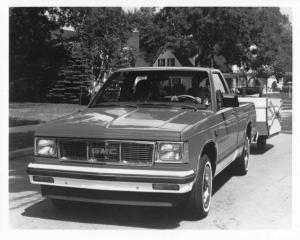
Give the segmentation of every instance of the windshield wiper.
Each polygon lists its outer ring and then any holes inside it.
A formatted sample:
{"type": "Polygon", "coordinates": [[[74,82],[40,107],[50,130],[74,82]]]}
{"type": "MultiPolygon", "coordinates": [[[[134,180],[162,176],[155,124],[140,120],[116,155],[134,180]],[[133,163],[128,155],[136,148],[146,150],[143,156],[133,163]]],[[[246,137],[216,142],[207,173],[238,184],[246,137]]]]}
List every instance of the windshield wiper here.
{"type": "Polygon", "coordinates": [[[181,105],[179,106],[183,109],[194,109],[192,110],[197,111],[200,109],[198,108],[193,106],[187,105],[181,105]]]}
{"type": "Polygon", "coordinates": [[[165,103],[138,103],[137,106],[148,107],[146,106],[153,107],[173,107],[171,108],[178,107],[184,109],[191,109],[195,111],[197,111],[203,108],[199,108],[195,106],[187,105],[177,104],[179,105],[175,104],[177,105],[165,103]]]}
{"type": "Polygon", "coordinates": [[[148,107],[146,106],[153,107],[172,107],[172,106],[171,104],[161,103],[138,103],[137,106],[148,107]]]}
{"type": "Polygon", "coordinates": [[[126,107],[137,108],[137,106],[135,105],[130,104],[114,103],[106,103],[108,104],[102,103],[100,103],[98,104],[90,106],[93,108],[98,107],[126,107]]]}

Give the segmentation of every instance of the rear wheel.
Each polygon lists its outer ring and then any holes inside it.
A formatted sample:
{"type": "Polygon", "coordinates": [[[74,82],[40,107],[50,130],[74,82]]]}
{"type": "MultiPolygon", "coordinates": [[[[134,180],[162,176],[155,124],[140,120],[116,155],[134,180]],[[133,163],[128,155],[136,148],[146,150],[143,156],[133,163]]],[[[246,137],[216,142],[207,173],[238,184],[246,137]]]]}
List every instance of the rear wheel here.
{"type": "Polygon", "coordinates": [[[213,177],[212,168],[209,157],[205,153],[200,160],[198,172],[195,183],[191,192],[186,206],[185,213],[190,217],[194,219],[200,219],[206,217],[208,214],[210,206],[212,194],[212,181],[213,177]]]}
{"type": "Polygon", "coordinates": [[[250,140],[246,133],[242,153],[240,157],[236,160],[236,164],[239,172],[243,175],[246,175],[248,171],[250,155],[250,140]]]}

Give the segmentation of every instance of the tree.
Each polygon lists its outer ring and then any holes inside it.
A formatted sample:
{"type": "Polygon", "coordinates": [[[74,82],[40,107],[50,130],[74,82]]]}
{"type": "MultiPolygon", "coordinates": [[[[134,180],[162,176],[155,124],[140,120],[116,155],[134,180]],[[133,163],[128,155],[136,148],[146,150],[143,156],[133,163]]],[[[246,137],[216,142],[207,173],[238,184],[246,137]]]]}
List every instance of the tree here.
{"type": "Polygon", "coordinates": [[[73,43],[72,48],[71,55],[65,65],[60,68],[57,80],[51,87],[49,91],[48,97],[51,102],[83,104],[88,104],[89,100],[88,92],[91,79],[93,75],[91,71],[92,69],[87,60],[81,51],[79,43],[73,43]]]}
{"type": "Polygon", "coordinates": [[[281,42],[279,46],[278,54],[277,54],[273,65],[274,67],[274,73],[277,79],[284,77],[285,77],[285,72],[292,72],[292,27],[290,23],[286,23],[283,27],[283,30],[281,34],[281,42]]]}
{"type": "Polygon", "coordinates": [[[127,17],[128,21],[132,28],[142,29],[148,25],[150,25],[153,21],[156,12],[156,8],[154,7],[142,7],[138,9],[134,9],[134,11],[133,12],[129,12],[127,13],[127,17]]]}
{"type": "Polygon", "coordinates": [[[230,7],[226,8],[206,7],[191,8],[173,7],[168,7],[160,10],[154,17],[153,23],[146,26],[142,34],[141,45],[148,53],[159,52],[161,47],[170,46],[181,51],[187,55],[194,54],[198,54],[199,65],[211,67],[214,66],[214,56],[221,55],[225,57],[228,63],[242,66],[246,69],[251,69],[255,71],[260,72],[263,65],[267,65],[280,67],[283,63],[282,59],[287,58],[291,59],[291,35],[284,30],[288,23],[288,19],[280,13],[279,8],[234,8],[230,7]],[[256,45],[259,50],[254,58],[250,51],[251,45],[256,45]]]}
{"type": "Polygon", "coordinates": [[[131,50],[124,47],[126,40],[131,29],[128,23],[126,15],[121,8],[90,8],[61,8],[57,9],[56,14],[58,20],[61,24],[73,27],[77,33],[78,39],[72,43],[71,52],[71,58],[66,65],[61,71],[60,78],[48,94],[56,101],[71,102],[78,102],[80,97],[87,104],[87,95],[92,96],[98,88],[102,85],[113,68],[117,68],[130,65],[134,65],[135,60],[131,50]]]}
{"type": "Polygon", "coordinates": [[[279,8],[259,8],[256,15],[256,25],[251,29],[256,29],[255,36],[251,36],[253,40],[258,47],[258,52],[257,56],[253,61],[249,61],[250,68],[257,70],[257,75],[265,78],[271,75],[274,75],[279,78],[284,76],[283,72],[288,71],[288,65],[285,65],[286,60],[291,63],[292,57],[292,44],[291,31],[287,34],[286,28],[289,24],[287,17],[286,17],[280,13],[279,8]],[[269,74],[265,74],[264,68],[267,68],[264,66],[269,66],[269,74]]]}
{"type": "Polygon", "coordinates": [[[104,55],[111,61],[112,59],[117,58],[121,51],[131,29],[126,17],[126,15],[122,8],[110,7],[106,7],[92,8],[87,7],[83,8],[60,8],[59,19],[67,25],[72,25],[79,36],[79,41],[82,51],[91,65],[93,66],[94,74],[99,75],[101,68],[106,67],[101,60],[100,54],[104,55]]]}
{"type": "Polygon", "coordinates": [[[51,18],[46,15],[53,9],[47,8],[10,8],[9,15],[9,34],[10,42],[9,53],[10,94],[10,100],[15,101],[42,101],[44,100],[49,87],[53,79],[56,79],[58,68],[67,56],[67,52],[63,44],[60,44],[60,39],[56,38],[54,39],[52,35],[53,31],[58,29],[60,25],[51,18]]]}

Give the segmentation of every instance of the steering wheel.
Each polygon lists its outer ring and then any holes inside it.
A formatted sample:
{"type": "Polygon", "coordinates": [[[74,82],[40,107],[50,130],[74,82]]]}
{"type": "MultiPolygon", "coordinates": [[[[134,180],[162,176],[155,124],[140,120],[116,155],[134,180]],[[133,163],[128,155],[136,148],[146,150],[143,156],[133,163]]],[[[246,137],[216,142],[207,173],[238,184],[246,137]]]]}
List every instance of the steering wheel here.
{"type": "Polygon", "coordinates": [[[189,95],[177,95],[179,96],[175,96],[179,99],[187,99],[191,100],[196,103],[201,103],[201,101],[202,103],[201,98],[196,97],[189,95]]]}

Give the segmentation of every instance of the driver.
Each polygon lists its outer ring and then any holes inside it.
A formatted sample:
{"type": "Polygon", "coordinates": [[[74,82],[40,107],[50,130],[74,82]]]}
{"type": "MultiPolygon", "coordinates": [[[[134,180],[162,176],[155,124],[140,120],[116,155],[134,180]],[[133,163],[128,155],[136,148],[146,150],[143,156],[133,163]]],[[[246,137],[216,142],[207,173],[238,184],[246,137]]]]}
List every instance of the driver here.
{"type": "Polygon", "coordinates": [[[153,94],[153,87],[150,81],[148,80],[142,80],[138,82],[136,86],[135,99],[138,101],[149,101],[153,94]]]}
{"type": "Polygon", "coordinates": [[[197,74],[193,76],[192,81],[192,88],[188,89],[187,94],[195,97],[199,97],[201,99],[201,103],[206,104],[208,104],[209,98],[209,82],[207,78],[205,79],[201,79],[201,77],[197,74]],[[200,82],[203,82],[201,81],[206,81],[206,83],[205,87],[199,87],[200,82]]]}

